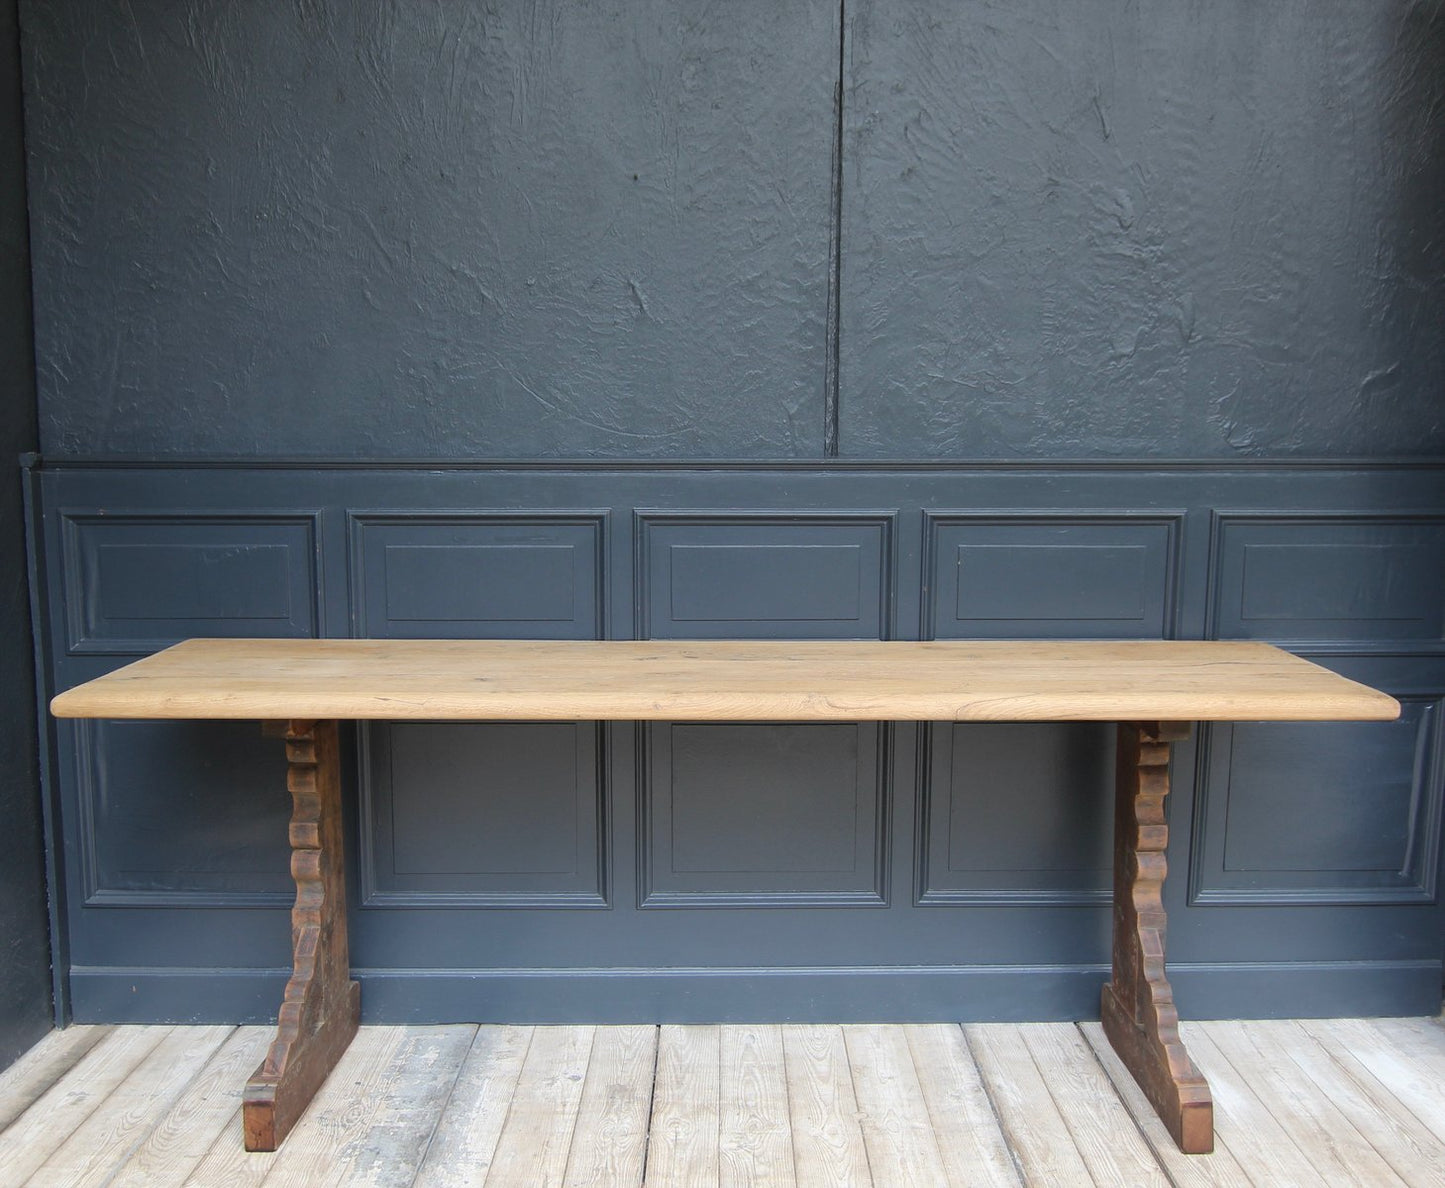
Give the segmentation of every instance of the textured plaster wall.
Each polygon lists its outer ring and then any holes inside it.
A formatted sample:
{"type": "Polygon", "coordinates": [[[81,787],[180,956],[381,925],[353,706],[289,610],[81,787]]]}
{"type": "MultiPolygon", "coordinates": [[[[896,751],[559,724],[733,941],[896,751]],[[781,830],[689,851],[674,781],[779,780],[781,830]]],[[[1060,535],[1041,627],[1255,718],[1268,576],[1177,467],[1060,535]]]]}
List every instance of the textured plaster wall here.
{"type": "Polygon", "coordinates": [[[36,417],[30,322],[23,146],[16,15],[13,0],[0,0],[0,1068],[50,1029],[51,1008],[45,889],[35,734],[35,701],[18,454],[36,448],[36,417]]]}
{"type": "Polygon", "coordinates": [[[822,420],[838,13],[827,0],[706,6],[651,0],[420,4],[369,0],[240,6],[227,0],[29,3],[26,7],[45,452],[470,456],[786,456],[814,454],[822,420]]]}
{"type": "Polygon", "coordinates": [[[487,3],[314,0],[242,6],[223,0],[24,0],[42,444],[47,454],[314,455],[349,457],[821,457],[834,422],[842,456],[982,458],[1375,456],[1445,452],[1445,151],[1445,9],[1439,0],[1115,0],[1085,5],[1056,0],[742,0],[717,7],[653,0],[497,0],[487,3]]]}
{"type": "Polygon", "coordinates": [[[1066,0],[882,0],[853,5],[846,65],[842,362],[843,452],[862,456],[1031,457],[1406,454],[1445,450],[1445,5],[1345,0],[1071,3],[1066,0]]]}

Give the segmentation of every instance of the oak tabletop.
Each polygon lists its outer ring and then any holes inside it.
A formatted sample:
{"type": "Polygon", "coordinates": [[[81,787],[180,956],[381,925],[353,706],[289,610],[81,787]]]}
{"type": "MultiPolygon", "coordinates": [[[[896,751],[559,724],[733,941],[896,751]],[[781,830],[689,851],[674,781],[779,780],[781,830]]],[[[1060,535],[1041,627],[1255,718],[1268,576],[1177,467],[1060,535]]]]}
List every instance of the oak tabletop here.
{"type": "Polygon", "coordinates": [[[58,695],[50,707],[57,717],[157,719],[569,720],[708,720],[835,721],[868,720],[1019,721],[1392,720],[1401,712],[1396,700],[1269,644],[1227,641],[618,641],[191,639],[58,695]]]}

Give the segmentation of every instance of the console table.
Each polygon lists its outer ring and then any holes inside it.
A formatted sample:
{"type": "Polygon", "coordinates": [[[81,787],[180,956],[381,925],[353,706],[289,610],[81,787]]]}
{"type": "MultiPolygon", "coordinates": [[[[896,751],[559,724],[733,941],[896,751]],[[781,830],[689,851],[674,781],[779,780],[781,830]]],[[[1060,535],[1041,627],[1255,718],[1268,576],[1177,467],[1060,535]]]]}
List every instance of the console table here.
{"type": "Polygon", "coordinates": [[[1203,1154],[1214,1145],[1210,1091],[1180,1042],[1173,996],[1164,971],[1165,915],[1161,899],[1168,831],[1164,813],[1171,744],[1188,737],[1191,722],[1211,720],[1392,720],[1401,708],[1392,698],[1268,645],[1248,642],[502,641],[297,640],[189,640],[57,696],[51,709],[58,718],[259,719],[284,733],[294,810],[289,830],[297,895],[292,917],[294,968],[279,1013],[277,1036],[246,1090],[243,1111],[246,1149],[273,1150],[291,1129],[350,1041],[359,1022],[359,984],[350,979],[340,817],[339,720],[1109,721],[1119,723],[1115,819],[1112,972],[1100,1006],[1106,1033],[1183,1151],[1203,1154]]]}

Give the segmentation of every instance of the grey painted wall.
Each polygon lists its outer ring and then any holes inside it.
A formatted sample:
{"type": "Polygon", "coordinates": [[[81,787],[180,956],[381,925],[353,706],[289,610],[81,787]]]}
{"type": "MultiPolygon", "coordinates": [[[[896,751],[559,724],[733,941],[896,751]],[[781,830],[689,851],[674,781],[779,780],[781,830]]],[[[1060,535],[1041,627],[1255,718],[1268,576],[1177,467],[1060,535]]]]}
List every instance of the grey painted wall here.
{"type": "Polygon", "coordinates": [[[1401,454],[1445,448],[1445,234],[1445,7],[1435,3],[1312,0],[1074,4],[1062,0],[881,0],[849,7],[843,240],[842,365],[845,454],[864,456],[1026,457],[1401,454]]]}
{"type": "Polygon", "coordinates": [[[49,1029],[51,1016],[49,962],[35,734],[35,709],[20,478],[14,461],[21,452],[35,449],[36,417],[32,353],[20,81],[16,13],[11,0],[0,0],[0,674],[0,865],[0,1068],[49,1029]]]}
{"type": "Polygon", "coordinates": [[[697,7],[668,0],[425,5],[337,1],[240,9],[227,3],[128,5],[28,4],[32,143],[42,181],[34,188],[45,452],[351,456],[622,455],[771,457],[815,454],[823,416],[837,16],[832,0],[697,7]]]}
{"type": "Polygon", "coordinates": [[[1445,12],[1437,2],[1115,0],[1085,7],[1048,0],[863,0],[742,3],[706,10],[662,0],[416,5],[370,0],[240,8],[214,2],[25,2],[42,440],[46,454],[398,457],[821,457],[834,411],[844,457],[1378,456],[1445,452],[1445,239],[1442,224],[1445,12]]]}
{"type": "MultiPolygon", "coordinates": [[[[1445,12],[1435,0],[1106,1],[1082,16],[1057,0],[744,0],[711,8],[659,0],[497,0],[481,3],[22,0],[50,635],[57,688],[190,634],[1240,634],[1279,639],[1411,700],[1399,728],[1291,735],[1274,768],[1255,729],[1205,731],[1179,765],[1170,903],[1184,998],[1197,1012],[1434,1010],[1440,983],[1439,819],[1445,769],[1440,467],[1291,466],[1298,457],[1445,456],[1445,152],[1445,12]],[[1033,468],[809,465],[841,460],[1025,459],[1033,468]],[[262,466],[83,466],[127,455],[253,459],[262,466]],[[265,467],[286,456],[423,460],[418,467],[265,467]],[[1266,825],[1319,823],[1275,857],[1250,844],[1266,825]],[[428,459],[520,458],[517,468],[443,469],[428,459]],[[617,458],[618,468],[541,467],[540,459],[617,458]],[[1378,837],[1359,829],[1362,799],[1389,825],[1378,837]]],[[[1063,730],[1029,751],[1008,737],[908,729],[847,739],[607,729],[538,747],[576,862],[554,853],[524,761],[494,733],[378,732],[355,747],[356,949],[373,1018],[467,1017],[484,982],[496,1017],[715,1017],[747,1013],[1079,1016],[1095,1008],[1107,910],[1098,896],[1097,830],[1064,770],[1103,771],[1108,743],[1063,730]],[[822,837],[845,781],[809,779],[821,754],[853,756],[855,833],[805,871],[747,870],[755,804],[717,827],[718,768],[776,765],[778,798],[802,813],[765,837],[822,837]],[[981,810],[981,788],[1038,787],[1032,822],[981,810]],[[850,965],[860,944],[898,976],[873,981],[850,965]],[[741,982],[672,975],[706,962],[736,965],[741,982]],[[715,879],[698,839],[717,843],[735,878],[715,879]]],[[[286,959],[285,797],[274,759],[247,730],[107,725],[59,731],[55,765],[77,1018],[266,1017],[286,959]],[[180,864],[158,838],[195,837],[203,861],[180,864]]]]}
{"type": "MultiPolygon", "coordinates": [[[[1424,465],[858,466],[798,463],[696,466],[529,464],[501,467],[48,464],[41,474],[52,688],[67,688],[185,636],[673,638],[1209,637],[1271,640],[1402,699],[1399,723],[1204,724],[1173,763],[1167,911],[1176,988],[1187,1015],[1436,1013],[1441,989],[1440,823],[1445,795],[1445,469],[1424,465]]],[[[1112,730],[1092,724],[622,724],[371,724],[358,731],[347,793],[352,948],[368,1020],[1079,1018],[1096,1013],[1107,948],[1112,730]]],[[[53,770],[62,815],[73,1016],[88,1021],[266,1018],[275,1009],[287,953],[287,798],[280,746],[250,723],[58,722],[53,770]]]]}

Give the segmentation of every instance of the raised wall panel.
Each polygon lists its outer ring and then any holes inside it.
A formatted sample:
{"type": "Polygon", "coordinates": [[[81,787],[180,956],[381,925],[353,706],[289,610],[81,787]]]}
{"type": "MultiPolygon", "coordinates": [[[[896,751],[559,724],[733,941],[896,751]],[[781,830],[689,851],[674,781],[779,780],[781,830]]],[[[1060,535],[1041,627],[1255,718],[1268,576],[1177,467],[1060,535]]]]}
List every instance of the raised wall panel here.
{"type": "Polygon", "coordinates": [[[602,635],[604,514],[552,515],[519,513],[453,514],[365,513],[352,515],[353,623],[356,634],[373,638],[598,638],[602,635]]]}
{"type": "Polygon", "coordinates": [[[1222,512],[1216,519],[1216,563],[1212,628],[1217,638],[1253,638],[1279,641],[1362,642],[1389,647],[1438,648],[1445,643],[1445,519],[1431,516],[1287,516],[1222,512]]]}
{"type": "Polygon", "coordinates": [[[946,513],[926,515],[927,583],[924,630],[930,638],[1166,638],[1173,633],[1173,597],[1177,530],[1180,517],[1135,515],[946,513]]]}
{"type": "Polygon", "coordinates": [[[1442,702],[1439,698],[1401,695],[1402,715],[1396,722],[1288,723],[1216,723],[1203,728],[1208,738],[1201,784],[1200,844],[1196,857],[1193,901],[1200,903],[1413,903],[1433,901],[1436,884],[1442,795],[1445,791],[1445,755],[1442,750],[1442,702]]]}
{"type": "Polygon", "coordinates": [[[601,726],[594,723],[539,723],[373,723],[366,729],[368,763],[363,784],[363,902],[372,906],[606,907],[601,726]]]}
{"type": "Polygon", "coordinates": [[[308,637],[317,634],[318,582],[315,515],[208,515],[161,511],[142,514],[71,514],[64,521],[65,580],[68,648],[71,653],[133,654],[150,652],[190,637],[308,637]]]}
{"type": "Polygon", "coordinates": [[[163,722],[99,720],[73,723],[79,788],[79,837],[86,904],[116,906],[285,903],[294,898],[287,830],[292,807],[284,748],[280,740],[263,738],[256,722],[163,722]]]}
{"type": "Polygon", "coordinates": [[[886,899],[884,880],[887,726],[875,723],[655,723],[643,730],[642,901],[644,906],[722,906],[883,905],[886,899]]]}
{"type": "Polygon", "coordinates": [[[887,638],[890,634],[892,515],[776,514],[676,515],[646,511],[638,514],[638,634],[643,638],[887,638]]]}
{"type": "Polygon", "coordinates": [[[1089,904],[1107,900],[1111,883],[1114,726],[1096,723],[937,723],[927,732],[925,775],[917,867],[920,904],[1007,903],[1089,904]]]}
{"type": "MultiPolygon", "coordinates": [[[[372,1021],[474,1018],[603,1019],[1088,1017],[1107,957],[1112,728],[1062,724],[696,724],[594,727],[422,724],[365,727],[346,754],[353,947],[372,1021]]],[[[1216,570],[1239,552],[1208,508],[1268,509],[1228,521],[1254,544],[1301,543],[1293,530],[1388,522],[1413,531],[1445,521],[1409,512],[1440,507],[1439,467],[1179,466],[1141,462],[1073,467],[833,465],[367,467],[46,465],[35,477],[49,691],[109,670],[120,657],[69,652],[75,519],[143,521],[261,525],[264,546],[318,509],[315,557],[304,584],[322,635],[413,630],[497,635],[519,621],[517,589],[531,589],[528,628],[626,636],[651,622],[659,633],[788,637],[819,626],[834,634],[1004,633],[1063,636],[1097,628],[1206,638],[1220,601],[1216,570]],[[600,538],[606,590],[601,619],[563,617],[561,552],[583,558],[600,538]],[[529,574],[479,614],[471,594],[515,544],[529,574]],[[384,545],[417,577],[389,602],[373,567],[384,545]],[[960,552],[1009,589],[946,582],[960,552]],[[1157,578],[1177,557],[1178,581],[1157,618],[1157,578]],[[785,564],[798,545],[811,560],[848,557],[846,568],[785,564]],[[784,565],[731,566],[758,545],[784,565]],[[621,533],[595,508],[630,517],[621,533]]],[[[1197,743],[1177,747],[1170,815],[1170,958],[1185,975],[1180,1004],[1194,1018],[1290,999],[1312,1014],[1431,1008],[1439,983],[1438,855],[1445,651],[1436,640],[1387,637],[1290,645],[1406,701],[1404,724],[1199,727],[1197,743]]],[[[283,748],[247,722],[215,727],[55,723],[51,780],[60,823],[58,916],[77,1019],[264,1018],[280,994],[290,902],[283,748]],[[82,731],[102,730],[103,743],[77,746],[82,731]]]]}

